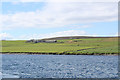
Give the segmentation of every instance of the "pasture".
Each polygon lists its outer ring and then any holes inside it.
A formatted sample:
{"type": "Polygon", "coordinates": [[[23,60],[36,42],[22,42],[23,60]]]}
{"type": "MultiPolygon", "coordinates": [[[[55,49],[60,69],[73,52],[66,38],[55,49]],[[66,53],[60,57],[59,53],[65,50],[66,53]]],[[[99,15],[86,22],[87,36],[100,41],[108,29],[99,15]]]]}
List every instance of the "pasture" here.
{"type": "Polygon", "coordinates": [[[109,54],[113,55],[114,54],[118,54],[118,38],[88,38],[84,39],[69,39],[57,40],[57,43],[25,43],[25,40],[7,41],[9,40],[3,41],[2,42],[2,51],[0,52],[5,53],[21,53],[38,54],[57,54],[74,55],[81,55],[79,54],[84,55],[105,55],[109,54]]]}

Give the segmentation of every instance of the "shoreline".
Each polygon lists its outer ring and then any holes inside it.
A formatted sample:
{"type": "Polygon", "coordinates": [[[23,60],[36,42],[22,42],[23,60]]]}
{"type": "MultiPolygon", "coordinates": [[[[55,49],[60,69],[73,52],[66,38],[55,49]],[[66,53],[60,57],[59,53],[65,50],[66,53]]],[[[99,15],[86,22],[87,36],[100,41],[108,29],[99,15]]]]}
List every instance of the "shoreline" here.
{"type": "Polygon", "coordinates": [[[113,55],[118,56],[118,53],[90,53],[92,54],[88,53],[77,53],[79,54],[71,53],[73,54],[69,53],[64,54],[66,53],[58,53],[60,54],[56,53],[47,53],[33,52],[0,52],[0,54],[19,54],[17,55],[21,54],[32,55],[113,55]]]}

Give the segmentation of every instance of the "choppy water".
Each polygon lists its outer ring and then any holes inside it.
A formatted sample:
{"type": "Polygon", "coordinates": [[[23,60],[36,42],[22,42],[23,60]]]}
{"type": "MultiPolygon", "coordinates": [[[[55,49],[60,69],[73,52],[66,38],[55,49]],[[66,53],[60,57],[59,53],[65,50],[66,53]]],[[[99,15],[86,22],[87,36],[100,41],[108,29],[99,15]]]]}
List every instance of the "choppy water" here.
{"type": "Polygon", "coordinates": [[[82,55],[19,55],[11,54],[13,55],[5,54],[2,57],[2,67],[3,77],[12,78],[117,78],[118,76],[118,69],[117,71],[118,63],[118,56],[100,56],[82,55]]]}

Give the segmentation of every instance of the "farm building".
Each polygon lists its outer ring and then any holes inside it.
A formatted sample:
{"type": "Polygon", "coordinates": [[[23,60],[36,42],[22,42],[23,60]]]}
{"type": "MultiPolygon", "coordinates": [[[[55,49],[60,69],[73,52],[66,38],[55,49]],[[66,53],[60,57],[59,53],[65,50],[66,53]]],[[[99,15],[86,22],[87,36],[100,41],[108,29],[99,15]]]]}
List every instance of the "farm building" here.
{"type": "Polygon", "coordinates": [[[57,42],[57,40],[45,40],[46,43],[53,43],[57,42]]]}
{"type": "Polygon", "coordinates": [[[56,43],[58,41],[56,40],[37,40],[31,39],[33,40],[27,40],[26,43],[30,42],[37,43],[43,42],[46,43],[56,43]]]}

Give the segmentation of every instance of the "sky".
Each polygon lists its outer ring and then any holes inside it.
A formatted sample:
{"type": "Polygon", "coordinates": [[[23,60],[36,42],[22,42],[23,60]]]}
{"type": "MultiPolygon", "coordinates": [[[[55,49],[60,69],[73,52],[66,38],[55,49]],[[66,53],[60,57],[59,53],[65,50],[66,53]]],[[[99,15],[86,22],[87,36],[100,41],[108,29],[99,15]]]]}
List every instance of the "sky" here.
{"type": "Polygon", "coordinates": [[[29,2],[21,2],[24,0],[22,0],[18,2],[12,2],[8,1],[2,2],[1,8],[2,13],[0,13],[0,15],[2,22],[0,28],[1,29],[0,34],[0,39],[5,40],[18,40],[37,39],[48,38],[52,37],[71,36],[117,36],[118,32],[118,3],[116,2],[57,2],[51,1],[29,2]]]}

